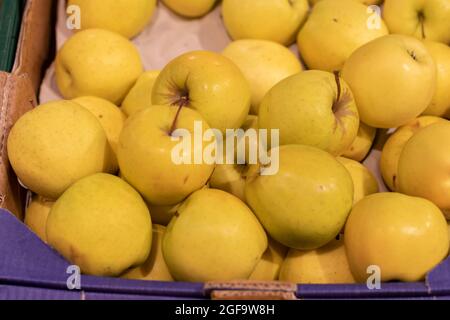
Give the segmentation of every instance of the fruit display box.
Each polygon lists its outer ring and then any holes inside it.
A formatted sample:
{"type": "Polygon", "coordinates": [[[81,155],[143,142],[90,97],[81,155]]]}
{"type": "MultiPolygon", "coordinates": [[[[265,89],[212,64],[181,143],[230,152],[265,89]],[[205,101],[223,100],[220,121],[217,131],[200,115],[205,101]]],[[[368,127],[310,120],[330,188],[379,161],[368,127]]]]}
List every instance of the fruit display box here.
{"type": "MultiPolygon", "coordinates": [[[[65,299],[82,300],[105,299],[294,299],[450,299],[450,259],[446,260],[429,273],[424,282],[410,283],[383,283],[379,289],[369,289],[367,285],[301,285],[278,282],[250,282],[240,281],[225,283],[192,283],[141,281],[85,276],[81,276],[80,285],[70,291],[71,275],[70,263],[45,244],[21,222],[27,202],[27,192],[21,187],[8,162],[5,142],[12,126],[20,116],[40,103],[60,98],[54,82],[54,68],[52,64],[56,50],[72,33],[65,28],[64,9],[65,1],[39,0],[27,0],[24,12],[14,65],[11,73],[0,72],[0,120],[2,129],[0,175],[0,229],[0,299],[65,299]]],[[[182,19],[171,13],[160,4],[152,23],[133,41],[141,52],[146,70],[162,68],[168,61],[184,52],[197,49],[204,49],[219,52],[223,50],[230,41],[222,25],[219,7],[205,17],[196,21],[182,19]]],[[[365,163],[378,178],[382,190],[386,190],[377,169],[381,148],[377,144],[365,163]]],[[[383,138],[381,134],[378,144],[382,145],[383,138]]]]}

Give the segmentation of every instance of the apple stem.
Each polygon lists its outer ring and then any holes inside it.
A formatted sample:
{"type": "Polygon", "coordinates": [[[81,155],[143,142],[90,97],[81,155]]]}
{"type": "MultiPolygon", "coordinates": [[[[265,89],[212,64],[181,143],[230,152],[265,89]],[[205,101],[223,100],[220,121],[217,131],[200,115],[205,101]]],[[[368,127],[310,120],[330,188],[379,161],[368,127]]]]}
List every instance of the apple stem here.
{"type": "Polygon", "coordinates": [[[338,102],[340,100],[341,96],[341,85],[339,75],[339,71],[334,71],[335,79],[337,86],[337,95],[336,102],[338,102]]]}
{"type": "Polygon", "coordinates": [[[423,12],[419,12],[418,16],[420,25],[421,25],[421,31],[423,40],[424,39],[426,38],[425,31],[424,21],[425,19],[423,12]]]}
{"type": "Polygon", "coordinates": [[[173,122],[169,131],[169,135],[171,136],[176,129],[177,125],[177,122],[182,109],[184,107],[189,105],[189,98],[188,94],[184,94],[186,95],[181,95],[178,100],[173,103],[172,106],[178,106],[178,109],[173,122]]]}

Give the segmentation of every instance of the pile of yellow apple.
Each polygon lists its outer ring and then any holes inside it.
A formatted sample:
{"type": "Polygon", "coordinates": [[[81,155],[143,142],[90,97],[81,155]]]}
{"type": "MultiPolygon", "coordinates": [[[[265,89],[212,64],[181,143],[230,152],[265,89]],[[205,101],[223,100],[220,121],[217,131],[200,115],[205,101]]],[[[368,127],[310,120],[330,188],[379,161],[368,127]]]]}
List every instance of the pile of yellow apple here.
{"type": "MultiPolygon", "coordinates": [[[[87,274],[153,280],[199,281],[254,280],[280,280],[301,283],[344,283],[365,282],[373,265],[381,270],[381,280],[418,281],[449,255],[449,236],[446,217],[450,219],[450,121],[450,32],[450,0],[385,0],[381,17],[376,11],[381,1],[345,0],[224,0],[219,4],[212,0],[162,0],[163,4],[181,16],[195,18],[205,15],[216,5],[221,5],[224,25],[233,41],[222,53],[203,51],[188,52],[169,62],[164,69],[144,72],[139,50],[128,40],[146,27],[156,7],[156,0],[69,0],[67,4],[80,6],[83,30],[73,34],[56,56],[56,83],[64,100],[43,104],[24,115],[14,126],[8,138],[8,157],[21,183],[36,195],[27,209],[25,223],[55,250],[87,274]],[[229,164],[175,164],[171,156],[177,142],[173,138],[174,129],[184,129],[196,136],[194,123],[223,132],[229,129],[279,129],[281,146],[269,151],[279,153],[279,171],[274,175],[264,175],[264,164],[229,164]],[[375,176],[361,163],[371,150],[378,129],[392,129],[384,148],[380,168],[390,192],[381,194],[375,176]],[[287,47],[296,41],[306,68],[287,47]]],[[[192,154],[205,151],[204,145],[191,144],[192,154]]]]}

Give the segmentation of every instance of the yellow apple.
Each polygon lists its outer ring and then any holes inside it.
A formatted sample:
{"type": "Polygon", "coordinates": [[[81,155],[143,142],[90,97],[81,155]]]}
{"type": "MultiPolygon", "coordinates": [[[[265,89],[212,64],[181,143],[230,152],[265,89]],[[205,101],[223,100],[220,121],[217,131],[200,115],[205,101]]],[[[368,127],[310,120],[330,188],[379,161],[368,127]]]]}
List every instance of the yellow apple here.
{"type": "Polygon", "coordinates": [[[125,273],[122,277],[128,279],[142,280],[159,281],[174,281],[168,269],[163,257],[162,248],[162,241],[166,228],[163,226],[156,224],[153,225],[152,241],[152,245],[149,257],[143,264],[130,270],[125,273]]]}
{"type": "Polygon", "coordinates": [[[258,281],[273,281],[278,280],[279,275],[281,266],[289,249],[272,239],[268,237],[268,247],[261,259],[252,273],[249,278],[249,280],[258,281]]]}
{"type": "Polygon", "coordinates": [[[302,144],[317,147],[336,155],[340,155],[349,148],[357,135],[359,124],[358,111],[351,91],[343,80],[328,72],[314,70],[302,72],[283,80],[270,90],[261,103],[259,115],[259,128],[264,129],[280,129],[280,145],[295,144],[302,144]]]}
{"type": "Polygon", "coordinates": [[[267,247],[268,241],[264,230],[252,212],[241,200],[223,191],[212,189],[203,189],[192,194],[180,207],[177,214],[172,220],[167,229],[163,239],[163,252],[165,260],[173,277],[179,281],[200,282],[215,281],[242,280],[247,279],[255,268],[267,247]]]}
{"type": "MultiPolygon", "coordinates": [[[[366,5],[375,5],[379,4],[383,2],[383,0],[355,0],[366,5]]],[[[310,5],[312,6],[319,2],[319,1],[323,1],[321,0],[309,0],[310,5]]],[[[339,1],[341,0],[336,0],[339,1]]]]}
{"type": "Polygon", "coordinates": [[[348,214],[352,207],[353,201],[353,185],[351,176],[344,166],[328,153],[312,147],[299,145],[290,145],[271,150],[271,153],[279,151],[279,171],[274,175],[264,175],[264,169],[259,165],[252,165],[248,175],[245,192],[246,198],[248,203],[272,238],[288,247],[302,250],[315,249],[324,245],[337,236],[344,225],[348,214]]]}
{"type": "Polygon", "coordinates": [[[100,123],[93,114],[75,102],[67,101],[56,101],[39,106],[22,116],[13,127],[8,138],[8,154],[9,160],[15,172],[23,184],[32,191],[46,198],[55,200],[73,183],[84,177],[110,169],[112,152],[103,129],[100,123]]]}
{"type": "Polygon", "coordinates": [[[54,202],[37,195],[34,195],[31,202],[28,206],[26,210],[24,223],[44,242],[47,242],[46,230],[47,220],[50,211],[54,203],[54,202]]]}
{"type": "Polygon", "coordinates": [[[427,108],[431,101],[436,87],[436,67],[434,61],[421,41],[409,36],[395,35],[389,35],[377,39],[357,49],[346,62],[342,71],[342,76],[353,92],[360,115],[362,121],[368,125],[377,128],[392,128],[401,126],[417,117],[427,108]]]}
{"type": "Polygon", "coordinates": [[[56,202],[52,208],[49,215],[46,228],[48,243],[70,262],[80,267],[84,274],[100,276],[115,276],[119,275],[129,268],[143,263],[148,258],[152,241],[152,223],[149,212],[145,203],[139,194],[130,186],[120,178],[110,175],[101,173],[84,178],[72,185],[56,202]]]}
{"type": "Polygon", "coordinates": [[[369,169],[362,164],[356,161],[342,157],[338,157],[337,160],[346,167],[352,178],[354,187],[354,194],[353,203],[355,204],[361,200],[368,195],[373,194],[379,192],[379,187],[378,183],[376,179],[369,169]]]}
{"type": "Polygon", "coordinates": [[[450,119],[450,46],[440,43],[426,40],[424,43],[436,64],[437,70],[437,84],[435,93],[431,103],[423,114],[428,115],[440,116],[449,119],[450,119]]]}
{"type": "Polygon", "coordinates": [[[293,43],[299,30],[307,16],[309,7],[307,0],[292,0],[288,1],[282,0],[224,0],[222,4],[222,14],[225,25],[229,33],[234,40],[247,39],[252,39],[269,40],[277,42],[283,45],[289,45],[293,43]]]}
{"type": "Polygon", "coordinates": [[[383,16],[391,33],[404,34],[414,36],[420,39],[427,39],[442,42],[446,44],[450,44],[450,4],[448,0],[386,0],[384,4],[383,16]]]}
{"type": "Polygon", "coordinates": [[[210,182],[210,187],[222,190],[234,195],[241,200],[245,202],[245,193],[246,173],[248,169],[247,165],[231,164],[221,164],[217,165],[211,177],[210,182]]]}
{"type": "Polygon", "coordinates": [[[182,16],[190,18],[197,18],[203,16],[209,12],[214,6],[217,0],[161,0],[164,4],[176,13],[182,16]]]}
{"type": "Polygon", "coordinates": [[[356,282],[350,270],[345,248],[344,242],[341,238],[340,240],[333,240],[322,248],[310,251],[302,251],[291,249],[282,266],[280,273],[280,281],[302,284],[350,284],[356,282]]]}
{"type": "Polygon", "coordinates": [[[69,0],[67,3],[68,7],[74,5],[80,7],[81,19],[81,29],[88,29],[96,28],[109,30],[120,34],[128,38],[132,38],[141,32],[150,21],[155,10],[156,4],[156,0],[69,0]]]}
{"type": "Polygon", "coordinates": [[[111,165],[111,172],[117,172],[118,168],[117,159],[117,154],[120,134],[123,128],[126,117],[123,113],[117,106],[106,100],[100,98],[89,96],[84,97],[80,97],[73,100],[74,101],[95,115],[104,129],[109,143],[114,153],[113,157],[113,162],[111,165]]]}
{"type": "Polygon", "coordinates": [[[259,106],[266,93],[275,85],[282,80],[303,70],[302,65],[295,55],[287,48],[275,42],[263,40],[251,40],[238,40],[231,43],[222,53],[229,58],[240,68],[250,85],[252,93],[252,100],[251,113],[257,115],[259,110],[259,106]]]}
{"type": "Polygon", "coordinates": [[[362,122],[360,124],[358,131],[357,136],[350,147],[341,155],[350,159],[361,162],[366,158],[370,151],[372,147],[377,133],[377,129],[369,126],[362,122]]]}
{"type": "Polygon", "coordinates": [[[448,174],[450,167],[450,150],[447,146],[448,141],[450,141],[450,122],[446,121],[433,124],[417,132],[406,144],[402,150],[398,164],[398,190],[403,193],[413,196],[423,197],[435,203],[444,213],[450,219],[450,178],[448,174]]]}
{"type": "Polygon", "coordinates": [[[309,68],[332,72],[337,70],[341,70],[345,62],[356,49],[369,42],[375,39],[388,34],[388,30],[380,17],[379,26],[372,26],[368,22],[372,14],[365,5],[359,3],[353,0],[323,0],[313,7],[310,16],[298,35],[297,41],[300,53],[309,68]]]}
{"type": "MultiPolygon", "coordinates": [[[[202,124],[203,130],[210,128],[198,112],[192,109],[164,106],[154,106],[145,109],[130,117],[126,122],[120,138],[118,157],[121,173],[127,182],[136,188],[150,204],[157,206],[167,206],[174,205],[180,202],[193,192],[202,188],[208,181],[214,169],[214,165],[205,163],[197,164],[191,159],[191,164],[177,164],[173,161],[172,152],[180,142],[172,140],[174,129],[187,129],[191,134],[193,139],[200,138],[203,143],[203,133],[194,130],[196,120],[202,124]]],[[[207,143],[199,145],[191,142],[191,156],[199,150],[203,156],[207,143]]]]}
{"type": "Polygon", "coordinates": [[[376,266],[380,268],[382,281],[400,280],[410,282],[422,280],[428,272],[443,260],[447,256],[449,249],[449,237],[446,220],[439,209],[434,204],[427,200],[408,196],[396,193],[379,193],[365,198],[354,207],[347,221],[345,232],[345,244],[352,273],[359,282],[364,282],[371,275],[367,273],[368,266],[376,266]]]}
{"type": "Polygon", "coordinates": [[[110,31],[98,29],[88,29],[77,33],[67,40],[58,53],[56,59],[56,82],[60,92],[64,98],[71,99],[82,96],[95,96],[106,99],[118,106],[144,70],[138,49],[127,39],[120,35],[110,31]]]}
{"type": "Polygon", "coordinates": [[[152,106],[152,94],[153,86],[156,80],[159,75],[160,71],[149,71],[142,74],[138,79],[136,83],[133,87],[129,92],[122,103],[121,107],[124,113],[128,116],[130,116],[139,111],[147,107],[152,106]]]}
{"type": "Polygon", "coordinates": [[[182,105],[197,110],[204,118],[211,128],[223,130],[240,128],[249,113],[251,96],[249,84],[237,66],[230,60],[222,55],[207,51],[194,51],[182,55],[174,59],[162,70],[153,87],[152,102],[157,105],[182,105]]]}
{"type": "Polygon", "coordinates": [[[384,145],[380,161],[380,168],[383,179],[390,190],[397,191],[398,187],[398,166],[401,153],[405,145],[413,135],[422,129],[432,124],[439,122],[446,122],[446,120],[438,117],[430,116],[422,116],[397,129],[389,138],[384,145]]]}

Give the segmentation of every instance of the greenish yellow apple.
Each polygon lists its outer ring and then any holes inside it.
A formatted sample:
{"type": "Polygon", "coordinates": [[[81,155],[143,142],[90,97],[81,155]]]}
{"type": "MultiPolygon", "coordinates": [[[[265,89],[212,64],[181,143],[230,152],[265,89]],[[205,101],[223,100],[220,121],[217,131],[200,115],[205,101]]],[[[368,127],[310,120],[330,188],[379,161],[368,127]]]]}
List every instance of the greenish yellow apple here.
{"type": "Polygon", "coordinates": [[[125,114],[115,105],[105,99],[89,96],[84,97],[80,97],[73,100],[96,116],[105,131],[106,136],[114,154],[112,157],[113,161],[110,172],[117,172],[118,169],[117,156],[118,147],[120,134],[123,128],[126,118],[125,114]]]}
{"type": "Polygon", "coordinates": [[[395,128],[403,125],[419,116],[429,105],[433,97],[436,86],[436,66],[430,54],[422,42],[412,37],[400,35],[389,35],[377,39],[357,49],[346,62],[342,71],[342,77],[348,84],[354,95],[361,119],[367,125],[377,128],[395,128]]]}
{"type": "Polygon", "coordinates": [[[248,0],[244,1],[238,0],[224,0],[222,3],[222,13],[225,26],[231,36],[234,40],[247,39],[252,39],[269,40],[277,42],[283,45],[289,45],[293,43],[296,36],[307,16],[309,8],[307,0],[263,0],[248,0]]]}
{"type": "Polygon", "coordinates": [[[353,203],[355,204],[365,197],[371,194],[378,193],[380,188],[376,179],[369,169],[359,162],[349,159],[342,157],[338,157],[337,160],[346,167],[352,178],[354,187],[354,194],[353,203]]]}
{"type": "Polygon", "coordinates": [[[398,167],[400,156],[406,143],[420,130],[428,126],[438,122],[446,122],[446,120],[438,117],[430,116],[422,116],[397,129],[387,140],[383,148],[380,163],[380,168],[383,179],[391,191],[398,191],[398,167]]]}
{"type": "Polygon", "coordinates": [[[360,162],[364,160],[370,152],[374,142],[377,133],[377,129],[369,126],[362,122],[360,123],[358,131],[357,136],[351,145],[342,155],[347,158],[355,160],[360,162]]]}
{"type": "Polygon", "coordinates": [[[138,49],[127,39],[120,35],[110,31],[99,29],[88,29],[77,33],[67,40],[59,51],[56,58],[56,82],[60,92],[65,99],[73,99],[82,96],[95,96],[106,99],[118,106],[144,70],[138,49]]]}
{"type": "Polygon", "coordinates": [[[297,43],[302,57],[310,69],[317,69],[332,72],[341,69],[346,61],[354,51],[363,45],[375,39],[388,34],[388,30],[381,18],[379,18],[379,25],[372,25],[368,22],[374,13],[368,10],[366,6],[353,0],[323,0],[316,4],[313,8],[309,18],[298,34],[297,43]]]}
{"type": "Polygon", "coordinates": [[[272,238],[284,245],[291,248],[306,250],[319,248],[329,242],[339,234],[353,205],[353,184],[351,176],[344,166],[328,153],[316,148],[300,145],[288,145],[276,149],[272,149],[270,153],[279,152],[279,171],[274,175],[264,175],[264,168],[259,165],[252,165],[248,175],[245,192],[247,202],[272,238]]]}
{"type": "Polygon", "coordinates": [[[248,169],[248,165],[230,164],[221,164],[217,165],[211,177],[210,182],[210,186],[213,188],[225,191],[236,196],[241,200],[245,202],[245,193],[246,173],[248,169]]]}
{"type": "Polygon", "coordinates": [[[164,4],[176,13],[182,16],[190,18],[197,18],[203,16],[209,12],[214,6],[217,0],[161,0],[164,4]]]}
{"type": "Polygon", "coordinates": [[[367,274],[369,266],[378,266],[381,273],[381,281],[385,282],[395,280],[410,282],[423,280],[426,274],[438,264],[447,256],[449,249],[449,236],[446,221],[441,211],[434,204],[427,200],[408,196],[396,193],[380,193],[366,197],[355,206],[348,219],[345,231],[345,244],[351,270],[358,282],[365,282],[371,274],[367,274]]]}
{"type": "Polygon", "coordinates": [[[350,270],[343,239],[333,240],[323,247],[315,250],[307,251],[303,251],[292,249],[289,252],[282,266],[280,273],[280,281],[302,284],[351,284],[356,282],[350,270]]]}
{"type": "Polygon", "coordinates": [[[245,39],[232,42],[222,53],[229,58],[240,68],[250,85],[252,93],[252,100],[251,113],[257,115],[259,110],[260,103],[268,91],[275,85],[282,80],[303,70],[301,63],[293,53],[285,47],[273,41],[245,39]]]}
{"type": "Polygon", "coordinates": [[[172,220],[167,229],[163,239],[163,252],[165,260],[173,277],[179,281],[199,282],[218,281],[241,280],[247,279],[255,268],[267,247],[268,241],[264,230],[252,212],[241,200],[223,191],[212,189],[203,189],[192,194],[180,207],[177,214],[172,220]]]}
{"type": "Polygon", "coordinates": [[[194,51],[182,55],[171,61],[161,72],[154,84],[152,96],[152,103],[158,105],[182,105],[197,110],[204,118],[211,128],[223,130],[240,128],[249,113],[251,96],[249,84],[237,66],[230,60],[222,55],[207,51],[194,51]]]}
{"type": "Polygon", "coordinates": [[[410,35],[420,39],[427,39],[441,42],[446,44],[450,44],[450,4],[448,0],[386,0],[384,4],[383,16],[391,33],[410,35]]]}
{"type": "Polygon", "coordinates": [[[444,213],[450,219],[450,178],[448,174],[450,167],[450,148],[446,147],[450,137],[450,122],[446,121],[433,124],[417,132],[405,145],[401,153],[398,165],[398,188],[399,192],[413,196],[421,197],[429,200],[436,204],[444,213]]]}
{"type": "Polygon", "coordinates": [[[51,210],[48,218],[46,230],[48,243],[70,262],[80,267],[81,271],[85,274],[100,276],[118,276],[130,267],[141,265],[148,258],[152,242],[152,223],[147,206],[137,191],[121,179],[111,175],[100,173],[82,179],[74,184],[56,201],[51,210]]]}
{"type": "Polygon", "coordinates": [[[130,270],[125,273],[122,277],[128,279],[142,280],[157,281],[173,281],[173,279],[164,260],[162,249],[162,241],[166,228],[163,226],[156,224],[153,225],[152,241],[152,245],[149,256],[145,262],[141,265],[130,270]]]}
{"type": "Polygon", "coordinates": [[[133,87],[129,92],[122,103],[121,107],[124,113],[128,116],[130,116],[139,111],[147,107],[152,106],[152,94],[153,86],[156,80],[160,73],[160,71],[149,71],[142,74],[138,79],[136,83],[133,87]]]}
{"type": "Polygon", "coordinates": [[[47,220],[49,214],[54,202],[46,199],[38,195],[34,195],[31,202],[28,206],[26,210],[24,223],[44,242],[47,242],[46,230],[47,220]]]}
{"type": "Polygon", "coordinates": [[[281,266],[289,249],[269,237],[268,240],[268,247],[261,259],[252,273],[249,278],[249,280],[258,281],[274,281],[278,280],[279,275],[281,266]]]}
{"type": "Polygon", "coordinates": [[[197,111],[189,108],[182,108],[171,106],[154,106],[145,109],[130,117],[126,122],[120,138],[118,157],[121,173],[126,181],[136,188],[151,205],[158,206],[167,206],[174,205],[182,201],[193,192],[202,188],[208,181],[214,169],[214,164],[205,163],[196,164],[192,156],[200,151],[203,156],[207,143],[196,144],[192,142],[199,138],[203,143],[203,133],[196,129],[196,121],[202,125],[203,131],[207,130],[209,126],[197,111]],[[178,164],[173,157],[173,152],[181,142],[173,139],[176,129],[186,129],[191,135],[190,148],[184,152],[190,152],[189,163],[178,164]]]}
{"type": "Polygon", "coordinates": [[[435,94],[430,104],[423,114],[430,115],[439,116],[450,119],[450,50],[449,46],[441,43],[425,40],[424,43],[436,64],[437,70],[437,81],[435,94]]]}
{"type": "Polygon", "coordinates": [[[69,0],[67,3],[68,7],[74,5],[80,7],[81,29],[89,29],[96,28],[109,30],[120,34],[128,38],[132,38],[141,32],[150,21],[155,10],[156,4],[156,0],[69,0]]]}
{"type": "MultiPolygon", "coordinates": [[[[250,154],[253,150],[258,150],[259,146],[259,137],[255,140],[247,139],[244,137],[234,139],[234,147],[235,164],[217,164],[215,169],[210,179],[210,186],[213,188],[225,191],[234,195],[245,202],[245,187],[247,172],[249,168],[250,154]],[[239,139],[245,139],[245,160],[241,165],[237,160],[239,156],[238,153],[238,147],[239,139]]],[[[258,130],[258,117],[253,115],[249,115],[241,128],[246,132],[247,130],[252,129],[258,130]]],[[[226,151],[226,143],[224,143],[224,155],[226,151]]]]}
{"type": "Polygon", "coordinates": [[[357,136],[359,121],[358,111],[351,91],[344,80],[328,72],[314,70],[302,72],[283,80],[270,90],[261,103],[259,114],[259,128],[264,129],[280,129],[280,145],[295,144],[301,144],[313,146],[324,150],[336,155],[340,155],[348,149],[357,136]]]}
{"type": "Polygon", "coordinates": [[[13,127],[10,133],[7,144],[9,161],[22,184],[34,192],[48,199],[56,200],[73,183],[84,177],[110,169],[112,152],[101,124],[92,113],[74,102],[61,100],[41,105],[22,116],[13,127]]]}

